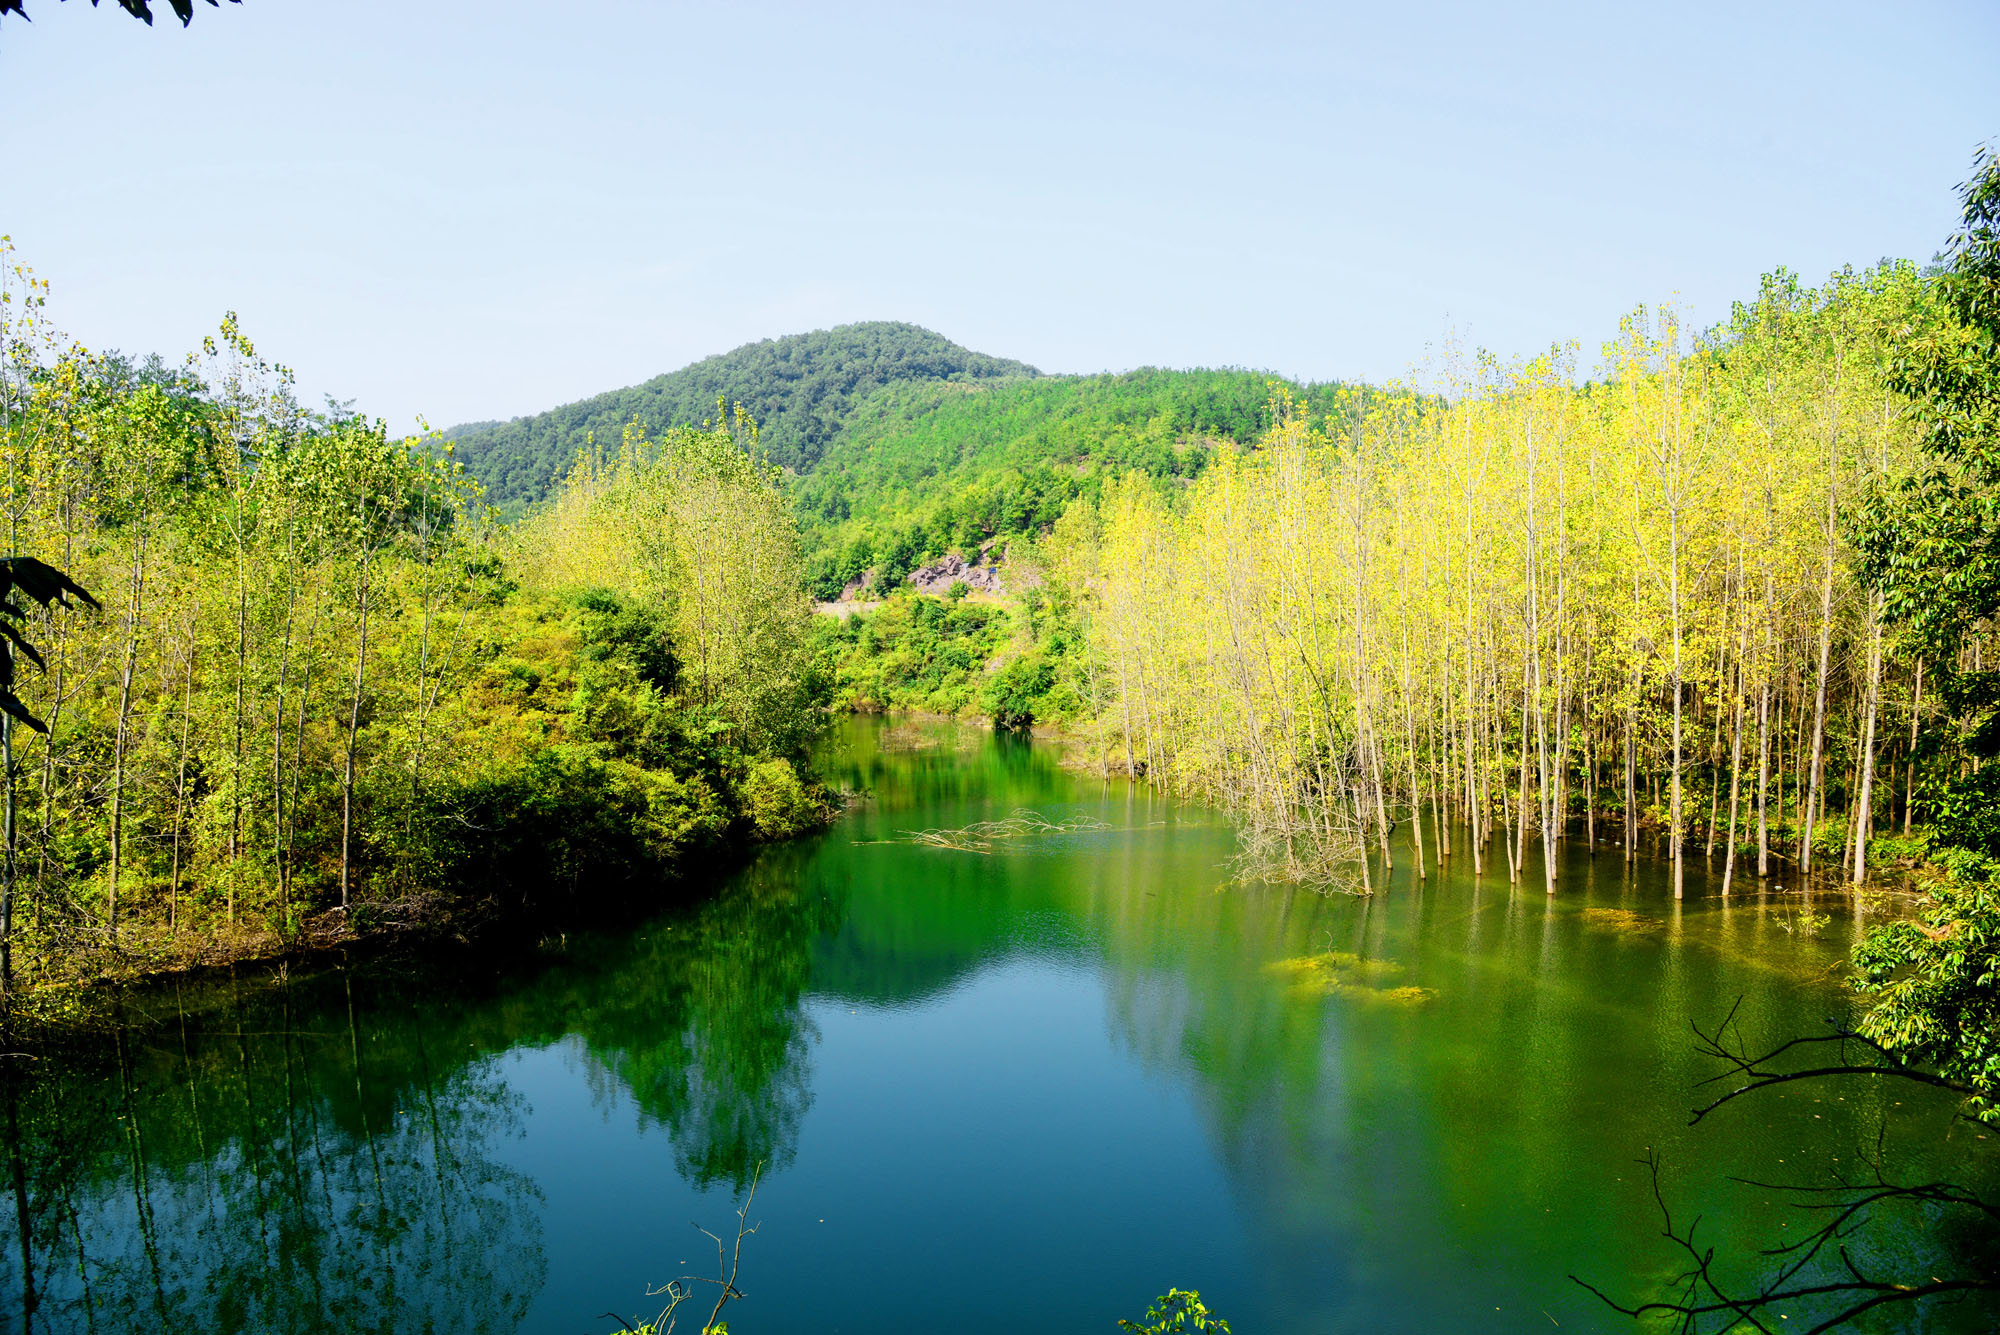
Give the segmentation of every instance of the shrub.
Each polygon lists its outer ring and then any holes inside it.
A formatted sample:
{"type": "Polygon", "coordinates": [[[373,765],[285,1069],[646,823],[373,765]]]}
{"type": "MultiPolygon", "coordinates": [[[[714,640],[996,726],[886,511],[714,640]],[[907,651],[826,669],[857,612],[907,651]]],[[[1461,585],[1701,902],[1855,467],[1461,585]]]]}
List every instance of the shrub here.
{"type": "Polygon", "coordinates": [[[789,762],[781,757],[753,763],[739,789],[742,808],[760,839],[773,840],[793,837],[817,826],[821,820],[821,811],[801,782],[789,762]]]}
{"type": "Polygon", "coordinates": [[[1050,692],[1054,685],[1054,671],[1046,657],[1037,650],[1011,662],[989,682],[984,693],[984,703],[997,728],[1012,730],[1026,728],[1034,722],[1037,703],[1050,692]]]}

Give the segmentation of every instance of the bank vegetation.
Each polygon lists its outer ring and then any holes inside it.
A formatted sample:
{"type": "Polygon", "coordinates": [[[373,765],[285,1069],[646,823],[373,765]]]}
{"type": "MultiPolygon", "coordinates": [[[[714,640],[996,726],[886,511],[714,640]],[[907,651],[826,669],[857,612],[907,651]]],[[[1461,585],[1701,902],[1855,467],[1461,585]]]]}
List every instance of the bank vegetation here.
{"type": "Polygon", "coordinates": [[[28,718],[0,721],[0,976],[16,990],[73,977],[149,969],[497,913],[545,912],[618,893],[662,894],[674,869],[748,841],[794,834],[822,818],[800,762],[824,715],[795,530],[747,419],[641,437],[580,461],[553,507],[513,529],[492,523],[478,487],[435,440],[401,437],[341,406],[303,407],[289,371],[264,358],[232,318],[184,365],[93,354],[55,332],[44,285],[5,251],[6,303],[0,306],[0,543],[69,573],[101,607],[36,611],[22,626],[45,666],[17,663],[16,686],[28,718]]]}

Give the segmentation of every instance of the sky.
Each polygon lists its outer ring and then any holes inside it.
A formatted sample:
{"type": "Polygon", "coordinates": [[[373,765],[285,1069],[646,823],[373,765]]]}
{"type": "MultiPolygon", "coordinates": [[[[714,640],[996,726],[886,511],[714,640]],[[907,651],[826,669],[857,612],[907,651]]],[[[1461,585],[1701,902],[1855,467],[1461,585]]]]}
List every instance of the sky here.
{"type": "Polygon", "coordinates": [[[1975,144],[2000,134],[2000,4],[1965,3],[1588,5],[1328,4],[684,5],[651,0],[250,0],[144,26],[105,2],[26,0],[32,23],[0,19],[0,230],[52,289],[55,322],[88,347],[180,356],[234,309],[261,353],[293,367],[311,403],[329,394],[401,430],[530,413],[652,376],[752,340],[872,318],[914,321],[977,350],[1065,372],[1231,364],[1312,380],[1405,377],[1447,339],[1517,358],[1574,338],[1590,356],[1637,304],[1678,301],[1696,327],[1716,322],[1778,265],[1817,281],[1841,265],[1933,256],[1950,231],[1975,144]]]}

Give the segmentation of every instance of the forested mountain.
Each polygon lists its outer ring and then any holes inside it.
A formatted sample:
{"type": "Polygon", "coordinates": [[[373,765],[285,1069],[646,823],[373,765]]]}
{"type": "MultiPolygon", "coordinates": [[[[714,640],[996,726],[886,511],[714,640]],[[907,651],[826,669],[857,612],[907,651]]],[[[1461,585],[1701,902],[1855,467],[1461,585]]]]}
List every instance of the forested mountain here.
{"type": "Polygon", "coordinates": [[[748,344],[636,385],[511,421],[461,424],[444,434],[456,443],[458,456],[498,504],[545,500],[591,438],[614,452],[625,426],[636,420],[654,432],[713,419],[719,399],[746,408],[759,425],[771,461],[798,472],[813,467],[856,402],[881,387],[912,382],[984,382],[1039,374],[1027,364],[972,352],[929,330],[899,322],[866,322],[748,344]]]}
{"type": "Polygon", "coordinates": [[[1077,496],[1095,496],[1104,479],[1135,471],[1157,480],[1194,478],[1204,470],[1218,443],[1251,446],[1271,427],[1274,398],[1282,394],[1310,408],[1333,402],[1335,386],[1303,386],[1244,369],[1180,371],[1146,368],[1121,374],[1046,377],[981,384],[902,384],[884,387],[859,404],[811,473],[795,484],[796,505],[814,551],[810,568],[816,593],[825,598],[870,567],[884,587],[893,586],[920,560],[957,548],[971,552],[986,538],[1045,530],[1077,496]]]}

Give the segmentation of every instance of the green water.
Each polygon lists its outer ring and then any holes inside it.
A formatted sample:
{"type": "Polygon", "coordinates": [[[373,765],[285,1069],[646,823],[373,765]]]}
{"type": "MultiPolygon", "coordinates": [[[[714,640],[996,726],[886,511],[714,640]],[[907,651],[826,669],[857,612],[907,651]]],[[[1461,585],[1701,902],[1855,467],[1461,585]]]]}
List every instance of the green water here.
{"type": "MultiPolygon", "coordinates": [[[[829,752],[828,776],[868,795],[826,836],[770,853],[693,904],[619,930],[571,931],[529,952],[456,954],[423,969],[381,962],[284,980],[250,969],[234,982],[135,998],[126,1031],[85,1054],[13,1064],[0,1090],[0,1330],[601,1332],[658,1306],[645,1287],[715,1264],[693,1221],[723,1233],[753,1175],[760,1173],[734,1331],[1108,1331],[1170,1285],[1198,1287],[1240,1334],[1630,1330],[1567,1276],[1637,1296],[1674,1271],[1639,1155],[1662,1154],[1665,1192],[1724,1252],[1800,1228],[1782,1203],[1727,1176],[1814,1178],[1873,1144],[1878,1127],[1911,1169],[1992,1177],[1987,1143],[1944,1108],[1899,1089],[1792,1087],[1687,1128],[1702,1064],[1688,1028],[1733,1004],[1751,1041],[1805,1031],[1847,1006],[1837,969],[1857,925],[1840,908],[1817,937],[1796,931],[1797,900],[1753,893],[1722,902],[1700,876],[1676,906],[1657,867],[1573,853],[1556,898],[1460,867],[1419,887],[1402,868],[1371,901],[1232,883],[1227,824],[1129,785],[1066,774],[1046,751],[949,725],[852,724],[829,752]],[[1104,826],[949,850],[910,842],[906,832],[1002,817],[1017,808],[1104,826]]],[[[1963,1243],[1913,1226],[1887,1244],[1922,1257],[1963,1243]]],[[[1945,1325],[1980,1330],[1989,1320],[1960,1310],[1945,1325]]]]}

